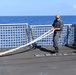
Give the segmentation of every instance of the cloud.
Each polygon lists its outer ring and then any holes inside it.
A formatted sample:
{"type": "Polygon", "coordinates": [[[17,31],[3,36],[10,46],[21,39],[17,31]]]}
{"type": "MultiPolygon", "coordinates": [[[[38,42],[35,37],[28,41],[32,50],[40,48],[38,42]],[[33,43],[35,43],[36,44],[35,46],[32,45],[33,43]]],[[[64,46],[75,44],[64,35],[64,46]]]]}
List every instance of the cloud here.
{"type": "Polygon", "coordinates": [[[76,5],[71,6],[75,9],[76,9],[76,5]]]}

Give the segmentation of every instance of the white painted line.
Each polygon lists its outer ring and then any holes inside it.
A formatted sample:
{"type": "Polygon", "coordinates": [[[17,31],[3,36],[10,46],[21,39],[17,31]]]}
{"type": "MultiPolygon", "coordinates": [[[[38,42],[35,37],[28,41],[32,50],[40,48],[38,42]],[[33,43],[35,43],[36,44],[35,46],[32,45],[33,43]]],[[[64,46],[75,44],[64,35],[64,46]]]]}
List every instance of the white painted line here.
{"type": "Polygon", "coordinates": [[[63,53],[63,55],[69,55],[67,53],[63,53]]]}
{"type": "Polygon", "coordinates": [[[52,54],[53,56],[57,56],[57,54],[52,54]]]}
{"type": "Polygon", "coordinates": [[[44,54],[35,54],[36,57],[44,57],[46,55],[44,54]]]}
{"type": "Polygon", "coordinates": [[[47,56],[52,56],[52,54],[44,54],[47,56]]]}
{"type": "Polygon", "coordinates": [[[72,55],[76,55],[76,53],[72,53],[72,55]]]}

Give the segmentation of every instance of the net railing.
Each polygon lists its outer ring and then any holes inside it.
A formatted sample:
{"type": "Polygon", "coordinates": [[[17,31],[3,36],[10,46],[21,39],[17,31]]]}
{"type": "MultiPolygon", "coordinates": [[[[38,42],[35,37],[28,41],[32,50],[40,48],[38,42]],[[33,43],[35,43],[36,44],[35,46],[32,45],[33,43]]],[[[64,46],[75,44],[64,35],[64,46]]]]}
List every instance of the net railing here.
{"type": "Polygon", "coordinates": [[[28,43],[28,31],[27,33],[28,28],[28,24],[26,23],[20,23],[18,24],[0,24],[0,46],[1,50],[3,48],[14,48],[25,44],[28,43]]]}
{"type": "MultiPolygon", "coordinates": [[[[0,56],[8,54],[13,52],[18,51],[22,48],[26,47],[33,44],[33,43],[37,43],[37,45],[52,45],[53,36],[53,32],[55,31],[51,31],[51,25],[34,25],[30,26],[30,30],[31,28],[30,33],[30,41],[28,44],[28,24],[10,24],[12,25],[8,24],[9,25],[4,24],[6,25],[1,25],[0,30],[2,30],[0,34],[2,37],[0,40],[5,40],[4,41],[4,44],[2,41],[0,42],[1,44],[1,48],[12,48],[14,49],[10,49],[6,51],[0,52],[0,56]],[[9,43],[7,42],[9,39],[9,43]],[[13,34],[14,32],[14,36],[13,34]],[[13,43],[14,41],[14,45],[13,43]]],[[[74,37],[73,39],[74,35],[74,29],[73,31],[74,27],[74,26],[70,24],[65,24],[62,31],[61,36],[59,40],[59,44],[61,45],[73,43],[74,41],[74,37]]]]}
{"type": "MultiPolygon", "coordinates": [[[[64,24],[63,31],[62,29],[61,35],[59,41],[59,45],[72,44],[74,43],[74,26],[71,24],[64,24]]],[[[40,36],[47,31],[50,30],[52,25],[31,25],[31,32],[30,30],[31,39],[30,37],[31,41],[35,39],[40,36]]],[[[47,46],[48,45],[53,45],[53,41],[52,43],[53,38],[53,34],[51,35],[50,35],[47,37],[41,40],[36,42],[37,45],[47,46]]]]}
{"type": "Polygon", "coordinates": [[[42,39],[48,36],[54,32],[55,31],[48,30],[50,31],[48,31],[39,37],[32,41],[26,44],[16,48],[8,50],[9,51],[0,52],[0,56],[13,52],[19,50],[21,48],[26,47],[42,39]]]}

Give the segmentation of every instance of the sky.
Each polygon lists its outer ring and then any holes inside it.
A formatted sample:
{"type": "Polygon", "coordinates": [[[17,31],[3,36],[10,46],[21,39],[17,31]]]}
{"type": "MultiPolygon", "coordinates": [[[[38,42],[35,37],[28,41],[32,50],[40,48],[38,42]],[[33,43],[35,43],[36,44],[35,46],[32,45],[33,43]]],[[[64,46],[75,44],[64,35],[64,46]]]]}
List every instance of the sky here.
{"type": "Polygon", "coordinates": [[[76,15],[76,0],[0,0],[0,16],[46,16],[59,14],[62,15],[76,15]]]}

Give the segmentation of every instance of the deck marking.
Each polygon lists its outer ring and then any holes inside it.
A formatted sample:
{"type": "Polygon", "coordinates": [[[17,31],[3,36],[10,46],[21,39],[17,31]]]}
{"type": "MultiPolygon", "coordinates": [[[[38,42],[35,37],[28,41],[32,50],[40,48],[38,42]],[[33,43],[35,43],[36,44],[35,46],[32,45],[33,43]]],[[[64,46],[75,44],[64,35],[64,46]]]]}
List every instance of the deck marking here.
{"type": "Polygon", "coordinates": [[[60,56],[58,57],[63,56],[75,56],[76,54],[76,53],[58,53],[52,54],[48,53],[46,54],[34,54],[35,57],[45,57],[52,56],[56,57],[54,56],[60,56]]]}

